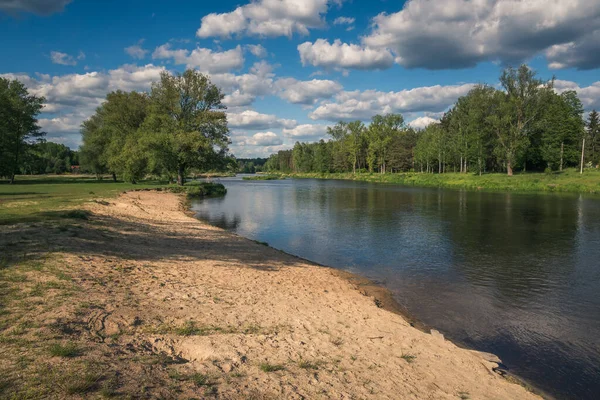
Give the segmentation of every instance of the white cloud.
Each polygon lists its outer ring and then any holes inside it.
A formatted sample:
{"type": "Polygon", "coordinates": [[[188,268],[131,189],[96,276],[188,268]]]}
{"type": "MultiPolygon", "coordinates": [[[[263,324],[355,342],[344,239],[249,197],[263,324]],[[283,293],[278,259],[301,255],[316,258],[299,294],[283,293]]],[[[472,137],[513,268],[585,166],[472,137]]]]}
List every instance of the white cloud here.
{"type": "Polygon", "coordinates": [[[251,110],[246,110],[239,113],[233,113],[229,112],[227,113],[228,125],[232,128],[237,128],[254,130],[278,128],[294,128],[297,124],[296,120],[284,119],[280,119],[271,114],[264,114],[251,110]]]}
{"type": "Polygon", "coordinates": [[[407,124],[416,129],[423,129],[432,124],[439,123],[439,120],[426,116],[422,117],[418,117],[407,124]]]}
{"type": "Polygon", "coordinates": [[[339,17],[335,19],[333,23],[335,25],[350,25],[354,24],[355,20],[355,18],[351,17],[339,17]]]}
{"type": "Polygon", "coordinates": [[[593,109],[600,110],[600,80],[586,87],[580,87],[576,82],[561,80],[555,80],[555,90],[559,93],[569,90],[575,90],[584,107],[585,111],[589,112],[593,109]]]}
{"type": "Polygon", "coordinates": [[[275,85],[279,92],[278,96],[291,103],[298,104],[313,104],[319,99],[329,98],[342,90],[342,85],[336,82],[329,80],[321,80],[315,79],[308,81],[299,81],[293,78],[283,78],[277,80],[275,85]]]}
{"type": "Polygon", "coordinates": [[[0,0],[0,11],[14,15],[22,12],[31,13],[39,15],[49,15],[63,10],[65,6],[73,0],[0,0]]]}
{"type": "Polygon", "coordinates": [[[283,140],[276,134],[272,132],[268,131],[269,132],[259,132],[248,138],[246,138],[238,143],[238,145],[265,146],[275,146],[283,144],[283,140]]]}
{"type": "Polygon", "coordinates": [[[328,69],[359,69],[363,70],[384,69],[389,68],[394,63],[394,58],[390,52],[384,48],[371,48],[354,44],[343,43],[337,38],[331,45],[326,39],[318,39],[314,43],[308,42],[303,43],[298,46],[301,61],[303,65],[311,65],[328,69]]]}
{"type": "Polygon", "coordinates": [[[78,60],[82,60],[85,59],[85,54],[80,51],[77,57],[69,55],[69,54],[56,51],[51,51],[51,56],[50,54],[51,61],[55,64],[74,66],[76,65],[78,60]]]}
{"type": "Polygon", "coordinates": [[[124,50],[127,54],[133,58],[138,59],[143,59],[149,51],[143,48],[142,45],[144,41],[143,39],[136,44],[125,48],[124,50]]]}
{"type": "MultiPolygon", "coordinates": [[[[592,0],[448,0],[441,2],[422,0],[412,0],[405,3],[402,10],[391,14],[381,13],[373,19],[373,31],[363,39],[363,44],[374,47],[392,49],[396,55],[396,61],[405,67],[416,68],[442,69],[472,67],[482,61],[499,61],[503,63],[518,63],[550,49],[554,46],[575,42],[572,48],[578,55],[566,57],[571,60],[583,59],[574,63],[565,62],[562,58],[552,60],[555,67],[568,66],[592,68],[600,65],[600,57],[582,52],[587,45],[578,50],[577,45],[587,35],[600,29],[600,2],[592,0]]],[[[549,54],[560,54],[554,48],[549,54]]],[[[597,42],[593,47],[598,48],[597,42]]]]}
{"type": "Polygon", "coordinates": [[[134,90],[141,91],[149,89],[153,81],[159,80],[160,74],[165,68],[150,64],[142,67],[128,65],[106,72],[91,72],[83,74],[70,74],[59,76],[53,76],[38,74],[34,77],[26,74],[1,74],[0,76],[10,79],[18,79],[26,85],[31,93],[46,98],[46,103],[39,121],[41,126],[48,134],[48,139],[62,138],[64,143],[79,144],[79,128],[82,122],[89,117],[104,100],[107,93],[118,89],[128,91],[134,90]]]}
{"type": "Polygon", "coordinates": [[[212,82],[224,90],[227,95],[224,100],[226,105],[231,106],[244,106],[249,105],[254,101],[256,97],[268,95],[273,93],[274,89],[272,66],[265,61],[261,61],[254,64],[248,73],[239,75],[228,73],[211,74],[210,77],[212,82]]]}
{"type": "Polygon", "coordinates": [[[216,37],[228,38],[234,35],[249,35],[269,37],[282,36],[290,37],[295,33],[307,36],[310,28],[317,28],[325,26],[322,16],[327,10],[327,0],[255,0],[243,6],[237,7],[234,11],[220,14],[212,13],[202,17],[201,25],[197,32],[199,38],[216,37]]]}
{"type": "Polygon", "coordinates": [[[266,49],[266,48],[259,44],[257,45],[253,45],[249,44],[251,45],[246,45],[246,47],[250,52],[250,53],[259,58],[264,58],[266,57],[268,53],[266,49]]]}
{"type": "Polygon", "coordinates": [[[461,96],[466,95],[474,85],[469,83],[464,85],[422,87],[394,92],[383,92],[374,90],[358,91],[345,91],[335,96],[334,101],[323,101],[319,107],[309,114],[310,118],[314,120],[327,120],[331,121],[348,120],[367,120],[376,114],[418,112],[428,111],[433,112],[438,112],[442,111],[451,105],[461,96]]]}
{"type": "Polygon", "coordinates": [[[327,132],[327,125],[319,124],[302,124],[290,129],[283,129],[283,134],[295,140],[315,140],[326,136],[327,132]]]}
{"type": "Polygon", "coordinates": [[[211,73],[219,73],[226,72],[233,69],[238,69],[242,67],[244,63],[244,59],[242,49],[239,45],[236,48],[222,52],[218,52],[205,48],[197,48],[191,51],[184,49],[171,49],[171,44],[167,43],[156,48],[152,55],[152,59],[173,59],[173,62],[178,65],[186,65],[187,68],[196,68],[201,71],[211,73]]]}

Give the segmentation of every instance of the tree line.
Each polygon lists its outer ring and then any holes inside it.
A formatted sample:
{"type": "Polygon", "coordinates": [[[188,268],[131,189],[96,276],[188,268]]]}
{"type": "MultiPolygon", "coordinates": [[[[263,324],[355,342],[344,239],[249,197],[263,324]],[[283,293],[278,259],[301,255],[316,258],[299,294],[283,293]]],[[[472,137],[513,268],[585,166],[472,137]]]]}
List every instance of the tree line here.
{"type": "Polygon", "coordinates": [[[82,126],[81,164],[98,174],[111,173],[114,179],[118,176],[125,180],[134,182],[149,174],[166,177],[170,181],[176,180],[179,185],[184,185],[188,173],[194,170],[222,170],[229,161],[228,153],[229,133],[223,100],[224,95],[216,85],[212,84],[207,76],[199,72],[189,69],[182,74],[173,75],[167,72],[162,73],[158,82],[153,83],[150,93],[116,91],[108,94],[106,100],[82,126]]]}
{"type": "Polygon", "coordinates": [[[440,121],[418,131],[406,125],[401,114],[375,115],[368,126],[359,121],[340,122],[327,130],[330,140],[313,143],[296,143],[292,150],[281,151],[272,155],[264,166],[267,171],[295,172],[387,172],[416,171],[434,173],[455,172],[468,173],[505,172],[510,176],[515,171],[554,171],[576,166],[597,166],[600,162],[600,131],[597,111],[591,111],[586,125],[583,107],[575,91],[568,91],[558,94],[554,89],[554,79],[544,83],[526,64],[516,69],[507,67],[500,77],[500,89],[482,84],[475,86],[467,95],[460,97],[440,121]]]}

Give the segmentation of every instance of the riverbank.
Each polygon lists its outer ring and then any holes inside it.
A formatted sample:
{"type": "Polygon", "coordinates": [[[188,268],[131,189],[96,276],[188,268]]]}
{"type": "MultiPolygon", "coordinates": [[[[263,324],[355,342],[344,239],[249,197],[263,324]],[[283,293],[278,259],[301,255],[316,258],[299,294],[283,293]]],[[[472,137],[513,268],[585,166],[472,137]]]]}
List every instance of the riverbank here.
{"type": "Polygon", "coordinates": [[[203,223],[187,215],[177,194],[152,191],[138,191],[84,205],[87,216],[1,226],[0,342],[4,361],[0,367],[0,397],[74,397],[90,394],[132,396],[143,393],[150,397],[179,398],[199,397],[240,398],[459,398],[532,399],[537,397],[492,371],[498,365],[487,356],[458,347],[438,335],[426,334],[414,328],[399,315],[385,310],[380,300],[364,294],[358,286],[332,269],[321,267],[203,223]]]}
{"type": "Polygon", "coordinates": [[[281,177],[325,179],[337,179],[427,187],[441,187],[455,189],[499,191],[530,192],[564,192],[587,193],[600,193],[600,170],[587,170],[582,174],[572,168],[559,173],[525,173],[517,174],[511,177],[504,174],[485,174],[481,176],[474,174],[447,173],[443,174],[409,173],[390,173],[386,174],[368,173],[303,173],[277,174],[281,177]]]}

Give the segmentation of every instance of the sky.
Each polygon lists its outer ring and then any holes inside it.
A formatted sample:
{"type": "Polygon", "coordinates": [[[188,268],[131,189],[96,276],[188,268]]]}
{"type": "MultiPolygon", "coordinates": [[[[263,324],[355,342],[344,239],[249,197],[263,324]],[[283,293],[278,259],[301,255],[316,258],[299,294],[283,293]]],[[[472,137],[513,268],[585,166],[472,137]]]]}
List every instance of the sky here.
{"type": "Polygon", "coordinates": [[[556,91],[577,90],[587,112],[600,108],[600,0],[412,0],[408,1],[374,0],[223,0],[219,1],[101,0],[0,0],[0,77],[21,80],[31,92],[47,99],[39,121],[48,139],[76,148],[81,144],[80,126],[113,90],[146,91],[164,70],[176,73],[192,67],[206,74],[224,91],[232,142],[230,148],[235,157],[265,157],[277,150],[291,148],[296,141],[315,141],[326,137],[326,127],[342,120],[370,120],[375,113],[402,113],[407,123],[418,129],[436,121],[460,97],[478,83],[497,85],[502,68],[527,63],[544,79],[555,77],[556,91]]]}

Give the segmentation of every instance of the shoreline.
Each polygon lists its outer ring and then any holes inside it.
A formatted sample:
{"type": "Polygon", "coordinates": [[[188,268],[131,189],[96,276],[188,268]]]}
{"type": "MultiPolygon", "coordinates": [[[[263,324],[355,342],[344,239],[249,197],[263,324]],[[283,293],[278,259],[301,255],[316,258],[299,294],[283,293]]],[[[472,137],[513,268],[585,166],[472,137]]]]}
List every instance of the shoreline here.
{"type": "Polygon", "coordinates": [[[455,398],[536,399],[540,397],[494,372],[496,365],[487,354],[460,348],[440,335],[429,335],[413,327],[403,316],[389,311],[384,288],[370,289],[372,282],[303,260],[190,217],[179,195],[156,191],[132,191],[114,198],[86,203],[87,214],[74,214],[68,219],[1,226],[0,246],[11,246],[13,256],[0,272],[8,286],[1,294],[7,313],[0,315],[1,335],[6,363],[0,367],[0,395],[14,396],[75,398],[94,393],[111,393],[125,396],[143,392],[155,397],[178,398],[192,397],[233,399],[310,398],[455,398]],[[36,362],[23,363],[23,356],[36,362]]]}
{"type": "MultiPolygon", "coordinates": [[[[359,274],[329,266],[295,255],[261,242],[256,241],[233,232],[217,227],[238,237],[260,244],[276,251],[297,259],[302,262],[307,263],[329,270],[336,275],[353,285],[354,289],[364,296],[372,298],[375,305],[381,309],[399,315],[413,328],[430,335],[440,335],[444,339],[444,335],[431,326],[427,325],[421,321],[415,316],[395,298],[390,290],[384,286],[370,279],[359,274]]],[[[499,357],[495,354],[482,351],[467,345],[459,341],[450,341],[459,348],[475,352],[481,355],[487,360],[498,365],[500,375],[509,382],[522,386],[529,392],[545,399],[551,400],[556,398],[517,375],[513,374],[510,370],[506,368],[499,357]]],[[[190,209],[190,203],[186,200],[182,198],[181,211],[203,223],[209,223],[197,218],[195,212],[190,209]]]]}
{"type": "Polygon", "coordinates": [[[449,173],[439,174],[413,173],[388,173],[384,174],[372,173],[282,173],[278,172],[265,174],[277,175],[282,179],[288,178],[295,179],[349,180],[360,182],[389,184],[409,187],[438,188],[478,192],[501,193],[534,194],[582,194],[596,196],[600,195],[600,171],[588,171],[581,176],[570,171],[566,171],[562,174],[527,173],[519,174],[509,177],[503,174],[485,174],[481,176],[470,174],[449,173]]]}

